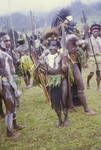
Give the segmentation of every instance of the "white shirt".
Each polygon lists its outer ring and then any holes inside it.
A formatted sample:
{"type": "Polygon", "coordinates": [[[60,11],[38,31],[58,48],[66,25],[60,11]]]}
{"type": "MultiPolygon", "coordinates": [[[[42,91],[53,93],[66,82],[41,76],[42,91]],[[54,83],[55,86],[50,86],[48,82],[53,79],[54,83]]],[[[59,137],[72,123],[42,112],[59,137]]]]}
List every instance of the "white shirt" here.
{"type": "MultiPolygon", "coordinates": [[[[95,54],[101,54],[101,37],[99,37],[95,38],[92,34],[91,39],[92,45],[94,49],[95,54]]],[[[91,49],[92,50],[91,44],[90,42],[90,45],[91,49]]],[[[91,53],[92,53],[92,51],[91,50],[91,53]]]]}

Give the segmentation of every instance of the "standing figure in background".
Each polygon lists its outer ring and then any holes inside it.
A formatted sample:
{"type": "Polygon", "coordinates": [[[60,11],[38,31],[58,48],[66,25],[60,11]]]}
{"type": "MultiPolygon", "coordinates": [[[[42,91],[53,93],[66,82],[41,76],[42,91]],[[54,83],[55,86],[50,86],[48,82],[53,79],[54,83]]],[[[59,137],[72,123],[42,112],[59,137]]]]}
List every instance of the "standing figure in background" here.
{"type": "Polygon", "coordinates": [[[35,44],[35,51],[37,59],[39,59],[39,58],[42,54],[44,49],[43,46],[42,42],[41,33],[39,31],[36,36],[36,38],[34,42],[35,44]]]}
{"type": "MultiPolygon", "coordinates": [[[[5,118],[5,122],[7,134],[8,137],[16,137],[17,134],[14,134],[13,129],[13,128],[19,130],[23,128],[23,127],[18,125],[16,121],[16,115],[15,108],[16,98],[19,98],[21,94],[20,93],[14,80],[15,68],[14,66],[12,57],[7,53],[3,51],[0,48],[0,72],[1,80],[0,78],[2,85],[0,87],[2,88],[0,89],[1,93],[0,93],[2,96],[5,104],[6,110],[5,118]]],[[[5,40],[7,41],[4,40],[4,44],[5,43],[10,41],[5,40]]]]}
{"type": "Polygon", "coordinates": [[[16,72],[16,68],[19,63],[19,56],[17,52],[13,49],[12,50],[11,44],[11,40],[8,34],[4,34],[6,35],[2,36],[2,40],[1,41],[0,46],[3,51],[7,53],[12,57],[14,66],[15,68],[15,70],[16,72]]]}
{"type": "Polygon", "coordinates": [[[30,79],[31,81],[31,69],[33,65],[33,63],[30,57],[28,45],[26,44],[24,39],[23,38],[19,38],[21,39],[18,39],[19,46],[17,47],[16,51],[20,53],[20,62],[21,68],[24,78],[25,83],[27,88],[31,87],[30,81],[31,83],[30,79]]]}
{"type": "MultiPolygon", "coordinates": [[[[12,82],[13,86],[14,85],[15,90],[16,92],[18,88],[15,83],[14,84],[13,82],[17,82],[16,81],[17,78],[18,80],[17,72],[17,68],[19,65],[19,57],[18,53],[14,50],[12,49],[11,44],[11,40],[8,34],[4,34],[6,35],[2,36],[0,46],[2,51],[6,52],[8,54],[12,57],[14,68],[15,66],[15,74],[13,76],[12,82]]],[[[19,98],[16,98],[18,99],[16,101],[16,105],[18,108],[20,103],[19,98]]],[[[18,91],[17,95],[18,93],[18,97],[20,96],[22,94],[18,91]]]]}
{"type": "Polygon", "coordinates": [[[90,50],[89,54],[90,58],[89,56],[89,61],[92,61],[92,63],[89,63],[93,65],[89,67],[91,67],[90,71],[91,70],[88,76],[87,77],[87,87],[89,90],[90,86],[90,81],[92,78],[94,74],[95,70],[96,70],[96,77],[97,89],[99,89],[100,85],[101,76],[100,78],[101,61],[101,57],[100,59],[101,53],[101,36],[100,38],[101,30],[101,26],[98,24],[93,24],[90,28],[91,35],[89,39],[90,50]],[[96,65],[96,68],[95,67],[96,65]]]}

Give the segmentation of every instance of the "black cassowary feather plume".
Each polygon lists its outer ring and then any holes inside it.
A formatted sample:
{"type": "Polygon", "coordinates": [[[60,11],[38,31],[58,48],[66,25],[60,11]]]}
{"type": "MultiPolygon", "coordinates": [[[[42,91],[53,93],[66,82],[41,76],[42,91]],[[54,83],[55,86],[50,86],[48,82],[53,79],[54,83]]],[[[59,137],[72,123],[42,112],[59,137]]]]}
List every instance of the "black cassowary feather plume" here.
{"type": "Polygon", "coordinates": [[[70,10],[69,8],[64,8],[62,9],[61,9],[53,19],[51,26],[51,27],[55,27],[59,25],[61,21],[62,23],[66,18],[66,17],[71,15],[70,10]]]}
{"type": "Polygon", "coordinates": [[[5,35],[7,34],[4,32],[0,32],[0,38],[5,35]]]}

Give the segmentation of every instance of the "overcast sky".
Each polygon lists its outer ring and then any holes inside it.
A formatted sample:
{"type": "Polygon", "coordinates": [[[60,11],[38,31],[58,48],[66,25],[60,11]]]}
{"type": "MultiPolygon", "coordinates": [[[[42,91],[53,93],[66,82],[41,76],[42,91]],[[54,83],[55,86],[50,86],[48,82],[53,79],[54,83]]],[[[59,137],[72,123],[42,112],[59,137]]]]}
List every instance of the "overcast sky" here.
{"type": "MultiPolygon", "coordinates": [[[[28,11],[31,9],[31,10],[44,11],[49,11],[55,8],[60,7],[66,6],[72,4],[70,3],[77,0],[0,0],[0,15],[5,14],[6,14],[10,11],[11,12],[28,11]]],[[[98,2],[96,1],[101,1],[101,0],[80,0],[83,1],[85,3],[90,3],[95,1],[98,2]]]]}

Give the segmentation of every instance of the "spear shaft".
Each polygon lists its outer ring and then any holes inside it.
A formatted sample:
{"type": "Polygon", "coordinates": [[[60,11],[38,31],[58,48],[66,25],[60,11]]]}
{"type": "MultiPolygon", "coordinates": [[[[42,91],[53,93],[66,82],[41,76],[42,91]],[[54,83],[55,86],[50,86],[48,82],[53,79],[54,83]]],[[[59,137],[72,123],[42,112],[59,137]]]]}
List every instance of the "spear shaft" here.
{"type": "MultiPolygon", "coordinates": [[[[30,11],[31,24],[32,28],[33,44],[33,48],[34,50],[32,56],[32,57],[35,67],[37,67],[38,63],[38,62],[35,51],[35,40],[34,36],[35,32],[35,28],[34,17],[32,11],[30,11]]],[[[47,90],[46,85],[44,78],[45,76],[41,73],[38,74],[42,87],[43,87],[43,89],[44,93],[47,100],[48,101],[50,101],[50,98],[47,90]]]]}

